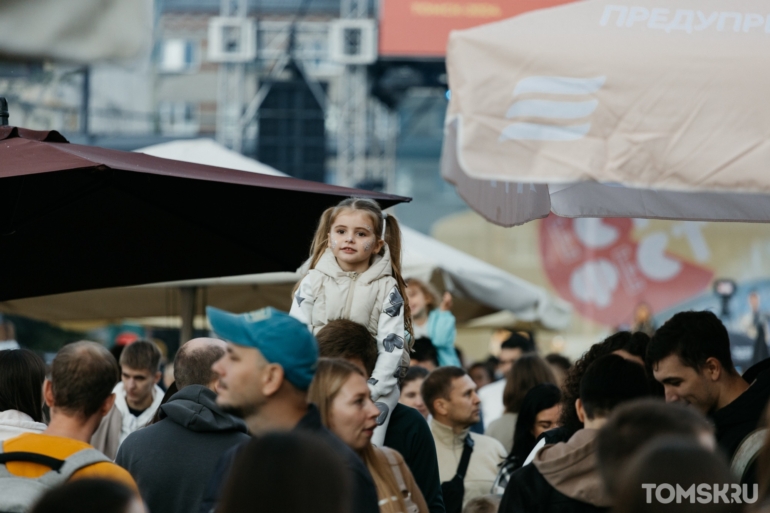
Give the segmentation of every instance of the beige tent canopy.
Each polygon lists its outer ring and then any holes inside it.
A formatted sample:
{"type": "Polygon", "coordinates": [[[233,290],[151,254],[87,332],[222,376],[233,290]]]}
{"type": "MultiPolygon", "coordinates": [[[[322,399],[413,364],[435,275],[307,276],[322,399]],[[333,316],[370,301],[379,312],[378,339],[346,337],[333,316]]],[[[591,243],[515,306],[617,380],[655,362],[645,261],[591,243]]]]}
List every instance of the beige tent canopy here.
{"type": "Polygon", "coordinates": [[[495,224],[510,226],[547,216],[551,212],[567,217],[627,217],[735,221],[770,221],[770,104],[765,97],[770,86],[770,17],[764,0],[680,0],[664,3],[647,0],[588,0],[525,14],[503,21],[451,34],[447,60],[451,96],[446,121],[441,173],[473,208],[495,224]]]}

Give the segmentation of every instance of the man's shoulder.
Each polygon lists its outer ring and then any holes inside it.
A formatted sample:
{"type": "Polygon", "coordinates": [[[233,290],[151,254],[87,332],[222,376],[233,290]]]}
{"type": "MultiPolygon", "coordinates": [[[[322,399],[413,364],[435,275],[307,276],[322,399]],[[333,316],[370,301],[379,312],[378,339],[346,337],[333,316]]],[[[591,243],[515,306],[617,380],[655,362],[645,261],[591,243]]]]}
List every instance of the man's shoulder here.
{"type": "Polygon", "coordinates": [[[410,430],[418,430],[424,425],[427,429],[427,423],[424,417],[414,408],[397,403],[392,412],[388,430],[392,429],[394,422],[397,423],[398,428],[403,430],[406,428],[410,428],[410,430]]]}
{"type": "Polygon", "coordinates": [[[431,448],[435,451],[435,443],[430,429],[427,422],[422,415],[415,409],[398,403],[392,412],[390,421],[383,445],[396,449],[403,453],[407,452],[407,447],[416,446],[420,448],[431,448]]]}
{"type": "Polygon", "coordinates": [[[73,474],[71,479],[96,478],[104,478],[122,483],[134,490],[138,492],[138,488],[133,478],[129,472],[115,463],[111,462],[100,462],[84,467],[73,474]]]}
{"type": "Polygon", "coordinates": [[[506,456],[507,452],[501,442],[491,436],[479,434],[473,432],[469,432],[474,442],[474,451],[477,450],[496,453],[502,457],[506,456]]]}

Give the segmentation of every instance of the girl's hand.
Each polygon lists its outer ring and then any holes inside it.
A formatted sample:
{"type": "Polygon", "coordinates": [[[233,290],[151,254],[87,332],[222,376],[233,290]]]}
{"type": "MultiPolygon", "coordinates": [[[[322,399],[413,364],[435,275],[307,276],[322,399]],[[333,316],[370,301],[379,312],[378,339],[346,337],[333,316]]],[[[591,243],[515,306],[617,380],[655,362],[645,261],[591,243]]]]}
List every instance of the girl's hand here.
{"type": "Polygon", "coordinates": [[[440,308],[441,311],[449,311],[451,308],[453,304],[453,299],[451,293],[447,291],[447,292],[444,293],[439,309],[440,308]]]}

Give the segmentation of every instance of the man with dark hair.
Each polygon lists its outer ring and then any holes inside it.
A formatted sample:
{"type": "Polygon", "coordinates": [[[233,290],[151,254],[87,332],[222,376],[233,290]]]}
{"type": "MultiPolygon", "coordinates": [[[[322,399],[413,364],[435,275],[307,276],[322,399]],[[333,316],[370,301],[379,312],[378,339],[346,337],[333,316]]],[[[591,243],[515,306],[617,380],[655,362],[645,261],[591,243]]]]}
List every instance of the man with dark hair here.
{"type": "Polygon", "coordinates": [[[434,370],[425,380],[422,385],[422,393],[424,401],[433,418],[429,424],[436,446],[440,476],[447,512],[459,511],[458,507],[472,499],[489,493],[497,475],[500,463],[506,458],[506,452],[502,444],[493,438],[471,432],[469,428],[480,421],[480,401],[476,392],[476,384],[462,368],[447,366],[434,370]],[[447,492],[462,486],[460,494],[447,492]],[[470,459],[463,458],[464,453],[470,455],[470,459]],[[466,469],[460,468],[465,460],[466,469]]]}
{"type": "Polygon", "coordinates": [[[160,406],[159,422],[130,434],[119,448],[116,463],[130,472],[136,481],[149,510],[170,513],[198,512],[205,487],[221,456],[230,448],[249,439],[244,422],[227,414],[216,404],[218,376],[212,371],[212,365],[225,354],[226,344],[219,339],[200,338],[188,341],[178,350],[174,362],[174,376],[178,391],[160,406]]]}
{"type": "Polygon", "coordinates": [[[656,380],[664,386],[666,402],[680,402],[691,405],[712,419],[715,425],[717,442],[731,460],[742,441],[758,426],[762,413],[770,398],[770,372],[762,372],[753,383],[749,384],[740,376],[733,366],[728,333],[721,321],[711,312],[698,312],[690,311],[677,313],[657,330],[648,346],[647,359],[656,380]]]}
{"type": "Polygon", "coordinates": [[[363,369],[367,376],[371,376],[375,366],[378,354],[376,340],[365,326],[347,319],[338,319],[329,322],[315,335],[318,343],[319,357],[326,358],[341,358],[350,361],[363,369]]]}
{"type": "MultiPolygon", "coordinates": [[[[207,306],[208,318],[214,332],[227,342],[226,354],[211,367],[219,375],[217,406],[240,417],[246,422],[252,436],[260,436],[266,432],[298,430],[313,432],[343,458],[352,484],[352,511],[363,513],[379,513],[377,492],[372,478],[362,459],[348,446],[323,426],[318,408],[307,401],[307,390],[315,374],[318,358],[318,349],[316,339],[304,324],[287,314],[271,308],[267,308],[238,315],[207,306]]],[[[227,451],[220,460],[209,482],[200,507],[200,513],[214,512],[226,478],[239,451],[246,444],[241,444],[227,451]]]]}
{"type": "MultiPolygon", "coordinates": [[[[398,403],[393,410],[383,445],[398,451],[403,457],[424,497],[431,513],[445,513],[440,486],[438,465],[434,441],[427,424],[417,410],[398,403]]],[[[330,322],[317,333],[319,356],[325,358],[342,358],[358,366],[370,377],[377,358],[376,341],[365,326],[346,319],[339,319],[330,322]]]]}
{"type": "MultiPolygon", "coordinates": [[[[29,453],[55,460],[70,460],[77,470],[70,475],[70,479],[91,478],[104,478],[120,482],[136,490],[136,484],[128,472],[113,463],[92,447],[88,442],[102,419],[111,409],[115,399],[112,391],[119,374],[117,363],[112,355],[101,345],[91,342],[78,342],[64,346],[53,360],[50,379],[46,379],[43,388],[43,395],[46,403],[50,408],[50,423],[43,433],[28,433],[6,440],[1,444],[4,456],[13,457],[12,453],[29,453]],[[75,458],[83,460],[75,466],[75,458]]],[[[4,467],[13,476],[28,478],[39,478],[51,471],[52,467],[46,463],[11,459],[4,467]]],[[[0,498],[0,509],[11,511],[9,504],[16,499],[11,492],[0,498]]]]}
{"type": "Polygon", "coordinates": [[[500,418],[505,413],[504,396],[508,375],[513,365],[522,355],[535,352],[535,345],[525,332],[511,333],[509,338],[502,343],[496,373],[501,379],[485,386],[478,392],[482,405],[482,416],[484,429],[488,428],[490,423],[500,418]]]}
{"type": "Polygon", "coordinates": [[[415,340],[410,357],[410,366],[421,366],[431,372],[439,366],[437,349],[429,338],[425,337],[420,337],[415,340]]]}
{"type": "Polygon", "coordinates": [[[164,396],[163,390],[157,384],[161,378],[160,365],[161,354],[156,344],[147,340],[137,340],[124,349],[120,357],[121,382],[116,385],[113,391],[116,396],[114,407],[103,420],[90,442],[109,457],[114,459],[120,445],[129,434],[145,426],[152,420],[164,396]]]}
{"type": "Polygon", "coordinates": [[[623,402],[650,395],[646,372],[642,366],[612,353],[597,359],[589,366],[580,383],[580,396],[575,403],[578,416],[585,427],[576,432],[568,441],[546,446],[538,451],[532,463],[521,468],[511,475],[500,506],[500,513],[525,512],[529,513],[558,511],[563,512],[586,512],[605,511],[611,504],[603,486],[597,462],[597,436],[612,410],[623,402]]]}
{"type": "Polygon", "coordinates": [[[640,448],[654,439],[664,436],[680,436],[689,438],[701,444],[706,448],[713,451],[716,447],[713,428],[706,418],[694,409],[678,404],[664,402],[658,399],[639,399],[622,405],[615,409],[607,422],[601,429],[598,436],[598,447],[597,454],[600,471],[608,495],[612,501],[618,490],[619,478],[625,470],[627,463],[631,461],[640,448]]]}

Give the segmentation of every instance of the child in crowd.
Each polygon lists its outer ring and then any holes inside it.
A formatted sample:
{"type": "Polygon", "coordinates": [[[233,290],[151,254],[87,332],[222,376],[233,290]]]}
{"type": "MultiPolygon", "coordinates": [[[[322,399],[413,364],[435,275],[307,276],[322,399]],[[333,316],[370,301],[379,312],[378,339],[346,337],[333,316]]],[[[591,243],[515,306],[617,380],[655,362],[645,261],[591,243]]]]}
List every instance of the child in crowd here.
{"type": "Polygon", "coordinates": [[[378,356],[374,370],[368,382],[373,400],[381,412],[372,442],[382,446],[390,415],[399,398],[398,380],[404,376],[409,364],[409,353],[412,335],[409,305],[404,301],[406,285],[401,275],[401,235],[398,221],[384,212],[374,200],[350,198],[323,212],[310,251],[309,270],[297,286],[291,308],[291,315],[308,325],[314,335],[331,320],[348,319],[366,326],[377,341],[378,356]]]}
{"type": "Polygon", "coordinates": [[[406,280],[407,286],[407,296],[412,315],[412,326],[414,330],[415,338],[425,337],[429,338],[438,351],[438,358],[439,366],[453,366],[462,367],[454,347],[456,335],[456,321],[450,310],[452,303],[452,295],[446,291],[439,305],[438,295],[434,288],[429,284],[417,279],[410,278],[406,280]]]}

